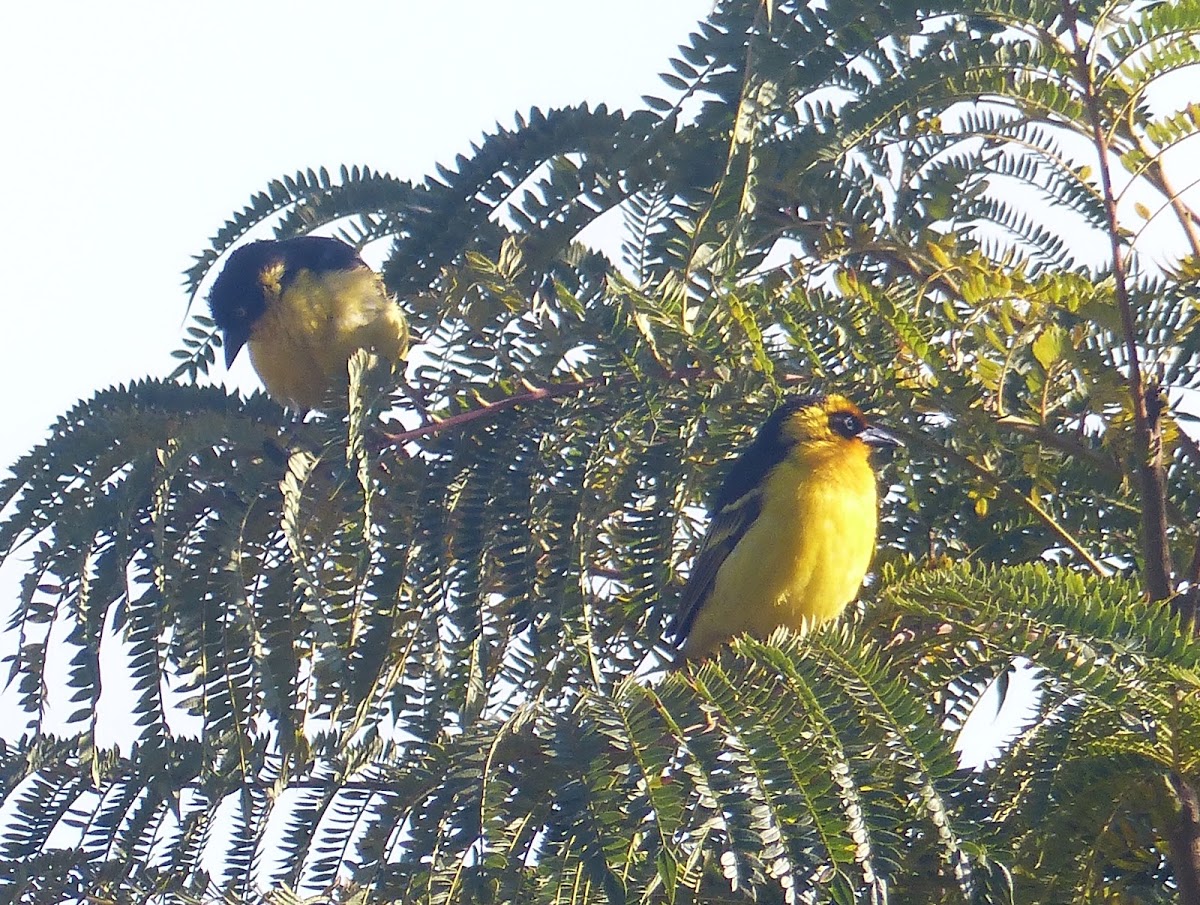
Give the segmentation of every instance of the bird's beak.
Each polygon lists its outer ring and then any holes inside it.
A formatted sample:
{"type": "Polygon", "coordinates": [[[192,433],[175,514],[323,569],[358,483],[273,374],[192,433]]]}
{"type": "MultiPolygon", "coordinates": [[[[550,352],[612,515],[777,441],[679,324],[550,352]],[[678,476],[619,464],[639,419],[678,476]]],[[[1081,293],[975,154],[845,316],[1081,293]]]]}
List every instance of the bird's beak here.
{"type": "Polygon", "coordinates": [[[892,448],[905,445],[900,439],[890,432],[880,427],[872,425],[867,427],[857,434],[857,438],[869,446],[875,448],[892,448]]]}
{"type": "Polygon", "coordinates": [[[223,333],[223,342],[225,353],[225,361],[227,369],[231,368],[234,361],[249,337],[248,334],[237,330],[228,330],[223,333]]]}

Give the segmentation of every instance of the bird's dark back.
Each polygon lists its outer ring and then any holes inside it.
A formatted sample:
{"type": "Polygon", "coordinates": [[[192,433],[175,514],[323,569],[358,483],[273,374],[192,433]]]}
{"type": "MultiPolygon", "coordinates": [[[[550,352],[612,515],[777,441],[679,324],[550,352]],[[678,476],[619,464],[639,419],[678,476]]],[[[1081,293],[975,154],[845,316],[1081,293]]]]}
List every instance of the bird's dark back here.
{"type": "Polygon", "coordinates": [[[717,512],[739,499],[759,485],[766,474],[787,457],[789,445],[784,438],[782,428],[787,419],[798,410],[806,408],[820,401],[820,397],[807,395],[794,395],[788,397],[766,420],[750,444],[729,468],[725,479],[713,502],[712,511],[717,512]]]}

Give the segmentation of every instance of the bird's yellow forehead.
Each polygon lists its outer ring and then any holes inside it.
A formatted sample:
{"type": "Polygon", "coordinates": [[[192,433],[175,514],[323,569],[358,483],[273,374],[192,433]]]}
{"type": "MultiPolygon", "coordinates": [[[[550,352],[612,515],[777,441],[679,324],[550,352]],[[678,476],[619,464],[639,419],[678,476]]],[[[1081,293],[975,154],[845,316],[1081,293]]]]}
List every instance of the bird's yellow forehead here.
{"type": "Polygon", "coordinates": [[[829,418],[836,413],[849,413],[865,421],[860,409],[842,395],[831,394],[808,405],[798,409],[788,417],[782,428],[785,439],[798,443],[845,439],[831,429],[829,418]]]}
{"type": "Polygon", "coordinates": [[[265,265],[258,275],[258,281],[267,299],[276,299],[282,294],[282,284],[286,266],[282,260],[274,260],[265,265]]]}
{"type": "Polygon", "coordinates": [[[819,404],[822,409],[827,415],[842,412],[848,412],[858,417],[863,417],[861,410],[853,403],[844,396],[837,394],[830,394],[822,399],[819,404]]]}

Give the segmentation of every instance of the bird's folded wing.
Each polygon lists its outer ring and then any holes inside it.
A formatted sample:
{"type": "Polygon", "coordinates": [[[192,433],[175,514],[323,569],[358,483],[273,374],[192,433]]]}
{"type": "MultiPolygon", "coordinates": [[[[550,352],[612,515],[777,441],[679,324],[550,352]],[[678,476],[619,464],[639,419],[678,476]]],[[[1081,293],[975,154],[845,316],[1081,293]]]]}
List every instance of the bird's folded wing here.
{"type": "Polygon", "coordinates": [[[700,551],[695,560],[687,583],[683,591],[672,629],[676,641],[681,642],[687,637],[698,615],[711,593],[722,564],[760,514],[762,507],[762,493],[756,488],[721,508],[714,516],[700,551]]]}

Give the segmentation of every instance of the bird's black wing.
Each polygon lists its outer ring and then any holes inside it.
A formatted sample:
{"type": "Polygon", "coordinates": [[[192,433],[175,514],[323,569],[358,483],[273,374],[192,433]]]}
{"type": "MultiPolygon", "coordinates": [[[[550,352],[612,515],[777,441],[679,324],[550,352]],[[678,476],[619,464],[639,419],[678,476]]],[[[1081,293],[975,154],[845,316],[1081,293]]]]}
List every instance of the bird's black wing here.
{"type": "Polygon", "coordinates": [[[683,592],[671,630],[677,642],[682,643],[689,633],[699,613],[709,596],[722,564],[761,512],[763,488],[771,471],[787,457],[790,446],[783,436],[783,425],[793,413],[815,403],[817,397],[793,395],[775,410],[759,430],[754,439],[731,466],[715,497],[710,525],[683,592]]]}
{"type": "Polygon", "coordinates": [[[672,629],[676,643],[682,643],[689,633],[699,613],[710,595],[718,573],[725,560],[760,514],[762,507],[761,486],[756,485],[752,490],[719,509],[714,515],[683,591],[672,629]]]}
{"type": "Polygon", "coordinates": [[[338,239],[320,236],[304,235],[276,242],[284,260],[284,271],[281,283],[285,289],[303,269],[316,274],[349,271],[367,267],[354,247],[338,239]]]}
{"type": "Polygon", "coordinates": [[[770,472],[787,458],[791,445],[782,434],[786,422],[794,413],[818,402],[818,397],[799,395],[792,395],[775,410],[758,431],[754,439],[745,449],[729,469],[713,501],[714,521],[721,511],[737,504],[747,495],[760,489],[770,472]]]}

